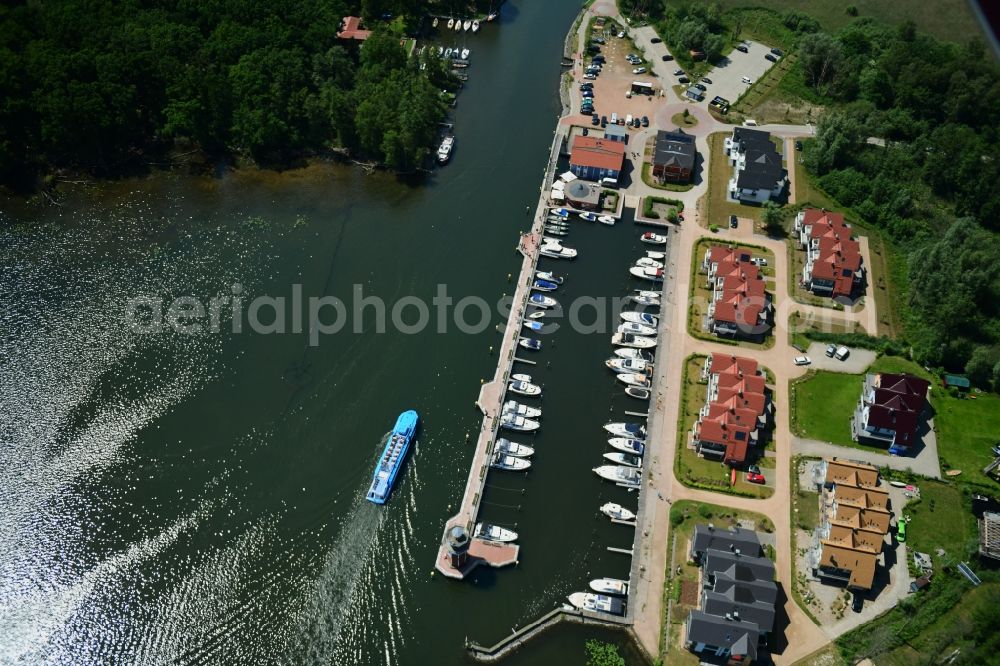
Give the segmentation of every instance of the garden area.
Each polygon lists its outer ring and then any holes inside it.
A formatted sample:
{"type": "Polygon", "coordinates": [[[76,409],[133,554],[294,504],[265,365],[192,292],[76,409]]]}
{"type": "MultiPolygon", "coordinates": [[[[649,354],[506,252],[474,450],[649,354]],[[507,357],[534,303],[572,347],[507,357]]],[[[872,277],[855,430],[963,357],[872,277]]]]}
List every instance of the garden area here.
{"type": "MultiPolygon", "coordinates": [[[[745,472],[737,470],[735,485],[731,483],[731,468],[726,464],[701,457],[694,449],[688,446],[689,439],[688,435],[705,403],[707,383],[700,380],[706,356],[694,355],[686,359],[683,376],[681,410],[679,415],[675,475],[686,486],[723,493],[764,499],[774,494],[773,486],[753,484],[745,481],[745,472]]],[[[764,456],[765,446],[760,444],[758,454],[762,457],[758,463],[763,469],[768,461],[764,456]]],[[[763,470],[766,477],[770,471],[763,470]]]]}
{"type": "Polygon", "coordinates": [[[684,210],[684,203],[678,200],[660,197],[647,196],[643,198],[642,208],[644,217],[648,219],[665,219],[670,222],[675,223],[679,221],[678,215],[684,210]]]}

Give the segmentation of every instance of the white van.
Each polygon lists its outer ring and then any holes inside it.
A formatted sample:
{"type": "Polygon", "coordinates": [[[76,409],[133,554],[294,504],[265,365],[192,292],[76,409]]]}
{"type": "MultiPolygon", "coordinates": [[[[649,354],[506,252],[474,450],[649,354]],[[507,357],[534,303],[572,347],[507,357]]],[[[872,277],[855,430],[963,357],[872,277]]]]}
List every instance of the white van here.
{"type": "Polygon", "coordinates": [[[610,123],[613,124],[617,124],[618,118],[617,114],[618,113],[614,112],[611,114],[610,123]]]}
{"type": "Polygon", "coordinates": [[[847,359],[850,354],[850,350],[845,346],[840,346],[837,350],[835,355],[838,360],[843,361],[847,359]]]}
{"type": "Polygon", "coordinates": [[[744,120],[743,125],[749,127],[754,127],[758,126],[758,124],[756,120],[752,119],[748,119],[744,120]]]}
{"type": "Polygon", "coordinates": [[[625,121],[626,126],[631,126],[633,118],[631,114],[627,114],[625,121]]]}
{"type": "Polygon", "coordinates": [[[602,179],[600,183],[602,187],[613,189],[618,189],[618,183],[617,179],[606,177],[602,179]]]}

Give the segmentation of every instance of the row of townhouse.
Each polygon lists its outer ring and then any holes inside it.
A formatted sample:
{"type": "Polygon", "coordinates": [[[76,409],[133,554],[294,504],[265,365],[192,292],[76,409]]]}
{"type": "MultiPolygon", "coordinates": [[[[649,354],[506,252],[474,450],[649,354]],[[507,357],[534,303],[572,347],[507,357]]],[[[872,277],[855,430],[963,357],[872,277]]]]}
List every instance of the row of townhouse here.
{"type": "Polygon", "coordinates": [[[928,381],[908,374],[879,373],[866,375],[861,394],[852,418],[852,436],[861,443],[887,447],[889,454],[907,455],[912,447],[919,443],[922,418],[927,402],[927,395],[930,385],[928,381]]]}
{"type": "Polygon", "coordinates": [[[879,566],[884,563],[882,556],[885,540],[892,523],[891,505],[887,489],[882,487],[878,469],[865,463],[829,458],[819,464],[816,472],[823,495],[823,509],[808,559],[814,574],[825,582],[844,586],[855,591],[866,592],[872,589],[879,566]]]}
{"type": "Polygon", "coordinates": [[[774,628],[778,598],[778,587],[774,580],[775,567],[772,561],[763,556],[763,550],[755,532],[740,528],[718,529],[712,524],[698,524],[692,536],[689,556],[701,569],[701,588],[699,608],[690,611],[685,626],[685,644],[688,649],[715,663],[750,664],[758,658],[758,651],[774,628]]]}
{"type": "Polygon", "coordinates": [[[801,211],[796,217],[793,228],[799,242],[806,254],[801,280],[802,286],[818,295],[851,299],[863,292],[865,284],[865,269],[859,243],[854,237],[851,225],[845,222],[842,214],[811,208],[801,211]]]}
{"type": "Polygon", "coordinates": [[[706,400],[692,429],[691,435],[696,451],[704,457],[721,461],[732,466],[741,466],[747,461],[751,447],[755,447],[762,439],[761,433],[769,427],[774,407],[766,386],[766,381],[756,361],[752,359],[733,355],[712,354],[707,358],[702,371],[702,379],[707,381],[706,400]]]}
{"type": "Polygon", "coordinates": [[[716,335],[760,340],[770,331],[773,318],[773,305],[758,264],[754,263],[750,250],[744,248],[713,245],[706,252],[701,265],[702,271],[707,273],[707,287],[713,291],[707,313],[708,326],[716,335]]]}
{"type": "Polygon", "coordinates": [[[761,204],[769,200],[781,198],[788,183],[787,173],[782,164],[782,157],[768,132],[744,127],[736,127],[731,137],[724,139],[724,149],[734,170],[733,175],[728,184],[729,197],[742,203],[761,204]]]}

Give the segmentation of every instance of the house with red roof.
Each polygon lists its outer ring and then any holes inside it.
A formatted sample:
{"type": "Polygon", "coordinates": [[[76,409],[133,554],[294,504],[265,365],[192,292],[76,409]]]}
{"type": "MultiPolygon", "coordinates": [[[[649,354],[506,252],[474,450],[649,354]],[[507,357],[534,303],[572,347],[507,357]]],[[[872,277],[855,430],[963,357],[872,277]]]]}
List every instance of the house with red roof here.
{"type": "Polygon", "coordinates": [[[712,299],[706,313],[706,327],[720,336],[761,338],[769,332],[772,307],[770,296],[766,291],[766,286],[758,266],[753,262],[750,250],[742,247],[713,245],[706,252],[701,264],[702,270],[708,274],[708,287],[712,289],[712,299]]]}
{"type": "Polygon", "coordinates": [[[926,380],[906,374],[881,373],[867,375],[852,420],[852,432],[854,439],[862,443],[888,447],[889,454],[906,454],[909,448],[919,442],[919,429],[927,402],[927,393],[931,384],[926,380]]]}
{"type": "Polygon", "coordinates": [[[577,135],[573,141],[570,159],[570,171],[579,178],[592,181],[598,181],[604,178],[610,178],[617,179],[623,167],[626,147],[623,142],[598,137],[577,135]]]}
{"type": "Polygon", "coordinates": [[[361,29],[361,17],[348,16],[343,18],[340,29],[337,34],[337,39],[352,41],[365,41],[371,34],[370,30],[361,29]]]}
{"type": "Polygon", "coordinates": [[[798,214],[794,225],[799,241],[806,253],[806,258],[802,274],[802,283],[805,288],[819,295],[850,298],[864,288],[865,272],[859,242],[853,238],[853,228],[845,222],[842,215],[819,209],[806,209],[798,214]]]}
{"type": "Polygon", "coordinates": [[[733,355],[715,354],[707,358],[702,371],[703,378],[708,380],[705,405],[699,410],[698,418],[691,431],[691,439],[693,446],[700,455],[721,461],[734,466],[741,466],[746,462],[750,451],[759,442],[761,429],[768,427],[770,415],[773,409],[766,387],[766,381],[756,361],[752,359],[733,355]]]}

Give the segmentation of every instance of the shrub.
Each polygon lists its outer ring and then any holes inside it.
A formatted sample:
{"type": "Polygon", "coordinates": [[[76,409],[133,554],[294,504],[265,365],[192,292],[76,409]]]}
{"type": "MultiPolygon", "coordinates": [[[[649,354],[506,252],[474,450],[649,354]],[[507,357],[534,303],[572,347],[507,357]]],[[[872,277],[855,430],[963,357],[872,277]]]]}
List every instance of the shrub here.
{"type": "Polygon", "coordinates": [[[855,5],[850,5],[846,7],[845,13],[850,16],[857,17],[859,12],[855,5]]]}
{"type": "Polygon", "coordinates": [[[706,505],[703,504],[698,506],[698,513],[702,518],[707,519],[711,518],[713,514],[711,509],[706,505]]]}

